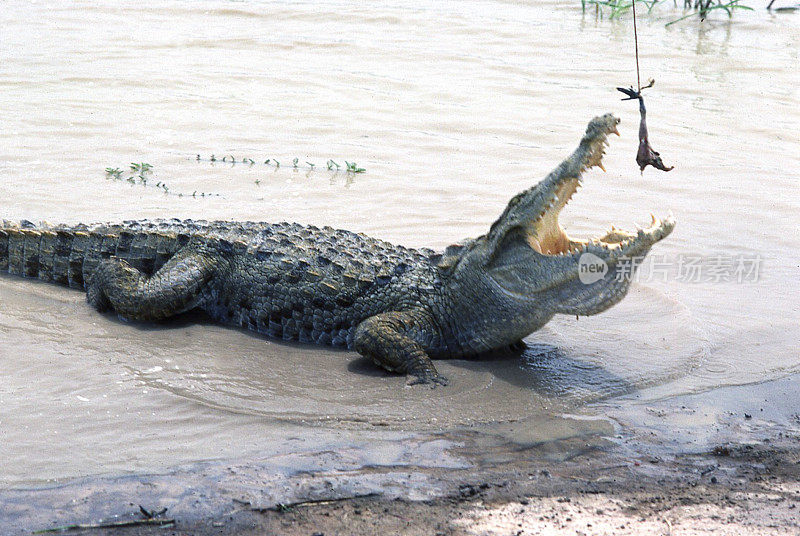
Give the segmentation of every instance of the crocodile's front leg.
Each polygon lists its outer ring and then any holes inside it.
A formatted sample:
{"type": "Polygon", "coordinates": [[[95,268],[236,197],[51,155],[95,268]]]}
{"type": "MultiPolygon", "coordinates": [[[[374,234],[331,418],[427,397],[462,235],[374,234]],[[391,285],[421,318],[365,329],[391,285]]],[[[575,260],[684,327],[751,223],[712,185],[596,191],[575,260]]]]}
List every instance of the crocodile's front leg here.
{"type": "Polygon", "coordinates": [[[177,253],[154,274],[149,277],[120,258],[112,257],[102,262],[91,277],[87,285],[87,299],[91,305],[100,311],[112,309],[124,318],[144,321],[159,320],[190,310],[198,305],[203,287],[215,273],[218,263],[217,257],[205,251],[188,246],[177,253]]]}
{"type": "Polygon", "coordinates": [[[373,316],[361,322],[356,330],[354,338],[354,347],[361,354],[370,358],[378,365],[390,371],[410,375],[409,385],[424,383],[447,385],[448,379],[439,374],[423,347],[412,336],[424,330],[426,320],[411,312],[390,312],[373,316]]]}

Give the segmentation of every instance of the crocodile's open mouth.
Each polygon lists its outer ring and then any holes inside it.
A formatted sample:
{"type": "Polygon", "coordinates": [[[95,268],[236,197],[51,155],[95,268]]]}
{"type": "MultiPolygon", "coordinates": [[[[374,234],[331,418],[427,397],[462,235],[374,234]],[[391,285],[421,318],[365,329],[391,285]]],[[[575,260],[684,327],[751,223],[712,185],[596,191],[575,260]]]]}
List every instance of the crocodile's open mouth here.
{"type": "Polygon", "coordinates": [[[581,186],[583,172],[593,167],[598,167],[604,171],[602,158],[608,145],[608,136],[612,133],[619,135],[615,124],[608,126],[605,131],[597,134],[589,143],[583,165],[576,177],[565,177],[553,186],[550,193],[550,200],[539,216],[528,228],[528,243],[536,251],[542,254],[551,256],[580,254],[592,245],[598,246],[609,253],[632,255],[638,251],[662,239],[670,233],[674,227],[675,223],[671,213],[662,220],[651,214],[652,221],[648,227],[634,231],[622,230],[612,226],[610,231],[600,237],[583,240],[570,237],[561,226],[558,220],[558,215],[581,186]]]}

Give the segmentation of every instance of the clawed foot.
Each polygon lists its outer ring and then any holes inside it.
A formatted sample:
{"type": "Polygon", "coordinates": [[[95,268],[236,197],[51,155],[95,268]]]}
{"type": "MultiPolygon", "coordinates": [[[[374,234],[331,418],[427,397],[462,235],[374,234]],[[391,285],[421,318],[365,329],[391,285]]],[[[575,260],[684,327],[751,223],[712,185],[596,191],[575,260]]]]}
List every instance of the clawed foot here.
{"type": "Polygon", "coordinates": [[[427,372],[422,374],[409,374],[408,380],[406,384],[407,386],[422,385],[429,385],[433,389],[439,385],[446,386],[449,384],[449,379],[435,372],[427,372]]]}

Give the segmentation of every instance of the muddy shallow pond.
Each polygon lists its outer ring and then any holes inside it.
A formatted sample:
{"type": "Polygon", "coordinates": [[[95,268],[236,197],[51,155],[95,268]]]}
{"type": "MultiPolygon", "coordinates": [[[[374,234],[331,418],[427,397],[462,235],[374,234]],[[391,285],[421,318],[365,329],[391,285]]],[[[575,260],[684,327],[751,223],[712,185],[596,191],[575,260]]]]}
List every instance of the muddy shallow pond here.
{"type": "Polygon", "coordinates": [[[671,209],[679,222],[673,234],[655,247],[626,300],[605,314],[584,318],[558,317],[527,339],[528,349],[518,355],[436,363],[452,384],[444,389],[405,388],[404,379],[383,373],[354,353],[284,343],[217,326],[193,314],[164,325],[134,325],[92,312],[81,293],[8,276],[0,276],[0,442],[3,459],[0,484],[12,486],[90,474],[155,470],[196,460],[295,450],[378,437],[386,442],[409,433],[517,421],[535,423],[524,433],[541,441],[594,430],[604,409],[779,378],[799,371],[800,308],[796,298],[800,261],[800,159],[798,155],[800,18],[757,12],[664,27],[671,9],[642,18],[639,30],[643,76],[658,80],[647,99],[652,141],[675,171],[639,173],[634,162],[639,111],[613,89],[635,82],[631,20],[598,20],[571,3],[539,2],[530,7],[490,1],[453,4],[402,2],[367,7],[335,2],[164,2],[152,7],[126,1],[107,5],[9,2],[0,14],[0,109],[1,218],[77,222],[152,217],[292,221],[350,229],[413,247],[441,248],[456,240],[484,233],[512,195],[539,180],[573,148],[591,117],[611,110],[624,121],[605,161],[608,173],[593,172],[560,219],[574,236],[593,236],[615,223],[627,228],[671,209]],[[154,166],[147,185],[108,178],[105,168],[127,169],[131,161],[154,166]],[[325,169],[327,160],[355,162],[367,172],[355,174],[325,169]]]}

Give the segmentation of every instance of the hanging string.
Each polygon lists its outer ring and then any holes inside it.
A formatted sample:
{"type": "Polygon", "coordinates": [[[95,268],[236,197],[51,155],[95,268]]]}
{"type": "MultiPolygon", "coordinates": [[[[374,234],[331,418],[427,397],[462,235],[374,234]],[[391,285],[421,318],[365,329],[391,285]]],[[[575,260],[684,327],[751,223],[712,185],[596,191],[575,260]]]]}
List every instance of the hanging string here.
{"type": "Polygon", "coordinates": [[[641,86],[640,77],[639,60],[638,37],[636,17],[636,12],[635,1],[637,0],[632,0],[633,21],[635,44],[636,73],[637,75],[637,89],[640,93],[642,88],[641,86]]]}
{"type": "Polygon", "coordinates": [[[638,100],[640,115],[639,144],[636,159],[641,171],[648,165],[663,171],[670,171],[674,167],[664,165],[659,153],[650,146],[646,121],[646,111],[642,94],[642,90],[648,88],[653,87],[655,81],[651,78],[646,86],[642,88],[640,76],[639,57],[638,36],[635,4],[636,0],[632,0],[633,24],[634,30],[637,85],[637,91],[632,88],[618,88],[616,89],[628,96],[624,100],[638,100]]]}

